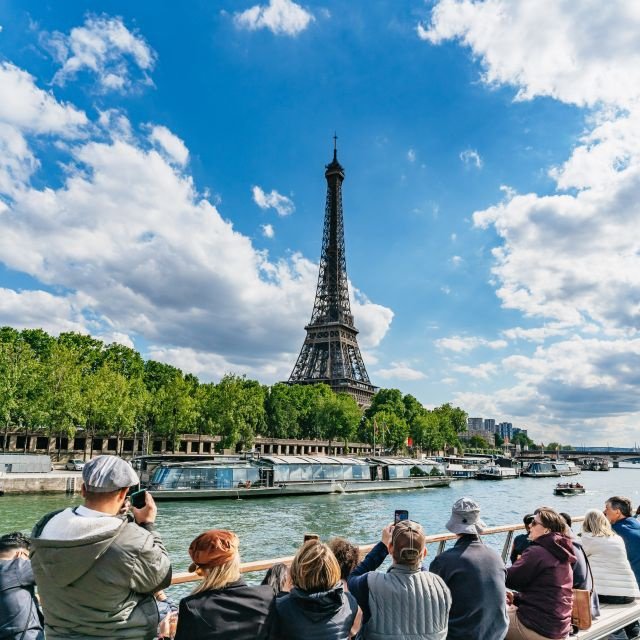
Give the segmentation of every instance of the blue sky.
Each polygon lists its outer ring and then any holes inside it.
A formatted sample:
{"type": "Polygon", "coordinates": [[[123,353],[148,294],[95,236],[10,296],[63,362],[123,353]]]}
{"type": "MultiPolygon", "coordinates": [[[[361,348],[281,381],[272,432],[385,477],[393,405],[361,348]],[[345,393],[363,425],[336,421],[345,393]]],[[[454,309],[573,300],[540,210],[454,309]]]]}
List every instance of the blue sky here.
{"type": "Polygon", "coordinates": [[[412,393],[428,407],[451,400],[471,413],[528,428],[535,440],[598,444],[632,444],[640,439],[638,387],[640,365],[639,172],[640,10],[631,3],[561,0],[552,3],[462,0],[295,3],[291,0],[192,2],[177,11],[169,3],[136,2],[82,3],[4,2],[0,6],[0,323],[58,332],[73,329],[124,343],[211,381],[232,370],[269,383],[289,377],[312,309],[321,239],[325,193],[324,166],[331,158],[333,132],[338,134],[339,157],[346,170],[344,201],[347,262],[362,353],[373,384],[412,393]]]}

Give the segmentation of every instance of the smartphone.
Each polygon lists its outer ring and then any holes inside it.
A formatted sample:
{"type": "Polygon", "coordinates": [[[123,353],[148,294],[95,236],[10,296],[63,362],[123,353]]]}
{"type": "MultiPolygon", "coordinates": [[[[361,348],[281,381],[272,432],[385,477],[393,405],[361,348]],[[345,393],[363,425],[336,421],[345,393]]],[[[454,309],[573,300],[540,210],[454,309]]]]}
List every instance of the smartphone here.
{"type": "Polygon", "coordinates": [[[146,506],[146,498],[147,490],[143,489],[144,490],[137,491],[129,495],[129,497],[132,507],[140,509],[146,506]]]}
{"type": "Polygon", "coordinates": [[[317,534],[311,533],[308,533],[304,534],[303,542],[306,542],[310,540],[319,540],[320,538],[321,537],[317,534]]]}
{"type": "Polygon", "coordinates": [[[398,524],[400,522],[404,520],[408,520],[409,519],[409,515],[408,510],[395,510],[394,519],[394,524],[398,524]]]}

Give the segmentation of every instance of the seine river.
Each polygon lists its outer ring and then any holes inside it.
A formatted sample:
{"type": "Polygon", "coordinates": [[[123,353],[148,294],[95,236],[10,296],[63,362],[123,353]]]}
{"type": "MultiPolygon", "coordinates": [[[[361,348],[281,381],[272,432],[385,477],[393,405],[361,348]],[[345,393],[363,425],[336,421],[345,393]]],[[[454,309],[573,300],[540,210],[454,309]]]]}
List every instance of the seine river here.
{"type": "MultiPolygon", "coordinates": [[[[519,523],[523,515],[542,505],[550,506],[575,516],[581,515],[589,508],[603,508],[606,498],[616,494],[630,497],[635,508],[639,502],[640,465],[624,467],[606,472],[586,472],[565,479],[581,482],[587,490],[586,494],[569,497],[553,496],[556,478],[536,479],[524,478],[502,481],[461,480],[452,482],[451,487],[422,490],[324,496],[292,497],[276,499],[164,502],[159,503],[158,527],[171,556],[176,571],[186,570],[189,560],[187,551],[190,541],[202,531],[213,528],[228,528],[238,533],[241,541],[241,554],[244,561],[264,559],[294,554],[305,532],[319,533],[323,540],[339,534],[359,544],[378,541],[381,528],[391,521],[395,509],[408,509],[410,518],[421,523],[429,535],[444,532],[452,503],[462,496],[471,496],[480,504],[484,521],[490,526],[519,523]]],[[[52,495],[0,496],[0,532],[19,530],[28,533],[38,518],[50,511],[79,503],[81,499],[52,495]]],[[[486,542],[501,549],[505,537],[488,536],[486,542]]],[[[174,595],[182,595],[190,589],[183,585],[174,595]]]]}

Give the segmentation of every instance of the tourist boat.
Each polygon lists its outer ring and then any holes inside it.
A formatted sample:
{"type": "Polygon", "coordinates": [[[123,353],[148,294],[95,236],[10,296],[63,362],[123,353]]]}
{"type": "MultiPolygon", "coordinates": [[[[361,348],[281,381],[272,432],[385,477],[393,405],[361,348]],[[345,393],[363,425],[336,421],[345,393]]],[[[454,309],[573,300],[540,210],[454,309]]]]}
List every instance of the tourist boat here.
{"type": "Polygon", "coordinates": [[[446,475],[454,479],[468,479],[475,478],[480,468],[490,462],[491,458],[478,458],[460,457],[449,456],[437,459],[446,464],[446,475]]]}
{"type": "Polygon", "coordinates": [[[503,467],[495,465],[486,465],[488,466],[481,467],[476,474],[476,479],[481,480],[502,480],[518,478],[518,473],[517,469],[509,467],[503,467]]]}
{"type": "Polygon", "coordinates": [[[200,462],[163,463],[156,468],[148,484],[148,488],[156,500],[179,499],[198,499],[243,498],[326,494],[415,489],[449,486],[450,478],[430,473],[433,467],[413,459],[409,465],[405,459],[379,459],[367,460],[356,458],[323,456],[319,457],[278,455],[266,455],[258,458],[200,462]]]}
{"type": "Polygon", "coordinates": [[[574,462],[570,461],[555,461],[551,463],[554,469],[562,476],[577,475],[581,473],[581,468],[577,466],[574,462]]]}
{"type": "Polygon", "coordinates": [[[558,483],[554,490],[554,495],[566,496],[582,494],[586,492],[585,488],[579,483],[558,483]]]}
{"type": "Polygon", "coordinates": [[[555,469],[551,461],[536,461],[528,464],[521,474],[524,477],[560,477],[560,472],[555,469]]]}

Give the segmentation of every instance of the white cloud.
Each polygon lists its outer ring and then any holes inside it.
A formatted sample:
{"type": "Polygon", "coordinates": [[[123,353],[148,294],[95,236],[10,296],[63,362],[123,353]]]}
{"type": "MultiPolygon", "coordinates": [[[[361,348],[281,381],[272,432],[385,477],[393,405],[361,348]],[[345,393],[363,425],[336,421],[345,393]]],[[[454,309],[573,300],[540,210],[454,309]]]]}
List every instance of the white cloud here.
{"type": "Polygon", "coordinates": [[[601,0],[562,0],[544,3],[544,11],[536,0],[513,2],[506,0],[490,0],[483,2],[468,0],[440,0],[432,10],[430,25],[418,27],[418,36],[434,44],[455,38],[468,47],[480,59],[485,71],[483,79],[489,85],[514,85],[518,91],[518,99],[530,99],[536,96],[549,96],[568,103],[594,106],[602,101],[627,107],[636,103],[640,89],[640,48],[637,35],[640,29],[640,10],[637,4],[623,0],[609,0],[604,11],[601,0]]]}
{"type": "Polygon", "coordinates": [[[277,35],[295,36],[304,31],[315,18],[311,13],[292,0],[270,0],[268,5],[256,5],[242,12],[234,14],[234,22],[238,28],[250,30],[268,29],[277,35]]]}
{"type": "Polygon", "coordinates": [[[36,86],[34,78],[27,72],[7,62],[0,62],[0,94],[2,98],[0,102],[0,122],[17,128],[25,132],[37,134],[55,134],[65,137],[77,137],[88,122],[85,113],[71,105],[58,102],[52,94],[44,91],[36,86]]]}
{"type": "Polygon", "coordinates": [[[267,193],[260,187],[256,185],[252,187],[253,200],[260,208],[265,209],[273,208],[277,211],[278,215],[283,216],[289,215],[295,211],[295,206],[292,200],[287,197],[280,194],[275,190],[273,190],[269,193],[267,193]]]}
{"type": "Polygon", "coordinates": [[[72,139],[82,135],[88,121],[86,115],[81,111],[70,105],[58,102],[53,95],[38,88],[33,77],[24,71],[7,62],[0,63],[0,151],[0,192],[11,198],[26,183],[40,164],[30,148],[27,136],[33,135],[54,134],[63,138],[72,139]]]}
{"type": "Polygon", "coordinates": [[[384,379],[385,380],[400,380],[404,381],[411,380],[418,380],[426,378],[426,374],[414,368],[403,362],[392,362],[389,368],[380,369],[375,372],[375,377],[384,379]]]}
{"type": "Polygon", "coordinates": [[[409,149],[407,153],[407,158],[411,163],[415,162],[416,158],[416,153],[414,149],[409,149]]]}
{"type": "Polygon", "coordinates": [[[0,327],[5,325],[26,328],[41,328],[54,335],[67,331],[88,333],[88,324],[82,315],[80,301],[73,296],[58,296],[41,290],[20,292],[5,288],[0,288],[0,327]]]}
{"type": "Polygon", "coordinates": [[[440,349],[452,351],[458,353],[469,352],[480,347],[485,347],[491,349],[502,349],[509,345],[505,340],[495,340],[491,341],[483,338],[467,336],[452,336],[447,338],[443,338],[435,340],[436,347],[440,349]]]}
{"type": "Polygon", "coordinates": [[[524,340],[538,343],[542,343],[552,337],[566,335],[571,329],[571,324],[555,323],[549,323],[539,327],[528,328],[516,327],[505,330],[501,334],[510,340],[524,340]]]}
{"type": "Polygon", "coordinates": [[[454,255],[450,260],[450,261],[454,267],[458,267],[465,261],[462,257],[458,255],[454,255]]]}
{"type": "Polygon", "coordinates": [[[473,165],[478,169],[482,168],[483,164],[482,159],[477,151],[472,149],[467,149],[462,151],[459,155],[461,161],[467,166],[473,165]]]}
{"type": "Polygon", "coordinates": [[[387,307],[372,302],[358,289],[350,281],[349,288],[351,295],[350,304],[352,312],[354,316],[356,325],[360,332],[358,339],[359,345],[366,349],[378,346],[386,334],[391,324],[394,314],[392,310],[387,307]]]}
{"type": "Polygon", "coordinates": [[[462,401],[467,410],[477,412],[483,409],[485,415],[511,416],[515,422],[526,420],[532,423],[536,438],[564,442],[596,444],[606,442],[628,445],[640,417],[640,399],[637,394],[638,374],[640,367],[640,339],[626,340],[605,340],[574,337],[546,347],[539,347],[532,356],[508,356],[501,364],[517,381],[514,386],[484,394],[457,394],[456,401],[462,401]],[[558,432],[564,435],[558,440],[558,432]]]}
{"type": "Polygon", "coordinates": [[[54,77],[54,83],[61,85],[74,78],[80,71],[87,70],[95,73],[102,90],[126,91],[133,86],[135,75],[143,84],[151,84],[149,73],[155,64],[156,54],[141,36],[128,30],[121,18],[88,16],[83,26],[73,28],[68,36],[57,31],[45,40],[58,62],[62,65],[54,77]]]}
{"type": "Polygon", "coordinates": [[[497,366],[493,363],[484,363],[471,366],[465,365],[451,365],[452,371],[466,375],[477,379],[488,380],[497,372],[497,366]]]}
{"type": "Polygon", "coordinates": [[[152,127],[150,137],[151,140],[157,142],[164,151],[176,162],[181,165],[186,165],[189,155],[188,150],[183,141],[164,126],[157,125],[152,127]]]}
{"type": "Polygon", "coordinates": [[[261,224],[262,235],[267,238],[272,238],[275,236],[275,232],[273,226],[270,224],[263,224],[262,226],[261,224]]]}

